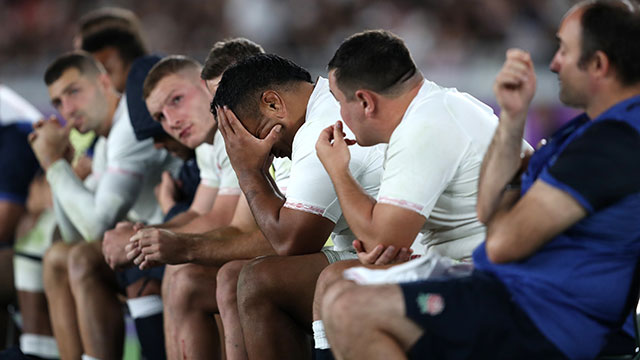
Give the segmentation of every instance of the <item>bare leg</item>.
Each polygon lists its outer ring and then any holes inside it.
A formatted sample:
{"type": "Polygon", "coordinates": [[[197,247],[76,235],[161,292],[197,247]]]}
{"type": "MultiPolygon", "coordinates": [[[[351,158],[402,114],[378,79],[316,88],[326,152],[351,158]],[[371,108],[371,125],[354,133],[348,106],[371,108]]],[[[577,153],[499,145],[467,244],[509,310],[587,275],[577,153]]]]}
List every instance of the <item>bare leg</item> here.
{"type": "Polygon", "coordinates": [[[268,257],[255,260],[246,265],[241,272],[238,284],[238,304],[242,329],[249,359],[297,359],[310,358],[310,343],[308,335],[311,331],[313,294],[319,273],[329,264],[326,257],[322,252],[309,255],[285,257],[268,257]]]}
{"type": "Polygon", "coordinates": [[[316,321],[321,319],[321,309],[322,299],[327,289],[335,282],[343,279],[342,273],[347,269],[356,266],[361,266],[361,263],[357,260],[345,260],[343,261],[339,261],[331,264],[322,271],[317,281],[316,286],[313,303],[313,320],[316,321]]]}
{"type": "Polygon", "coordinates": [[[123,341],[124,328],[122,306],[117,297],[117,286],[114,273],[108,266],[102,254],[100,242],[87,243],[83,242],[76,245],[70,252],[68,265],[69,271],[69,280],[76,305],[77,317],[85,354],[101,359],[122,359],[123,341]]]}
{"type": "Polygon", "coordinates": [[[215,296],[217,268],[210,266],[203,266],[191,264],[172,266],[173,268],[168,275],[165,271],[164,282],[170,282],[167,293],[163,294],[165,306],[165,329],[170,331],[164,333],[168,346],[167,356],[172,359],[215,359],[221,357],[221,348],[219,332],[214,316],[218,309],[215,296]]]}
{"type": "Polygon", "coordinates": [[[217,282],[216,295],[221,319],[224,326],[225,334],[225,347],[228,360],[241,360],[248,359],[238,312],[237,297],[237,290],[238,278],[243,266],[249,262],[249,260],[239,260],[226,263],[221,267],[217,277],[217,282]]]}
{"type": "Polygon", "coordinates": [[[405,309],[403,295],[399,285],[365,286],[359,286],[352,282],[344,280],[334,284],[327,292],[323,300],[322,314],[329,341],[332,346],[332,350],[337,359],[406,359],[406,353],[422,335],[423,330],[412,321],[405,317],[405,309]]]}
{"type": "MultiPolygon", "coordinates": [[[[4,347],[7,336],[6,331],[11,320],[6,307],[12,302],[15,297],[15,290],[13,280],[13,249],[10,247],[0,248],[0,346],[4,347]]],[[[12,344],[6,344],[10,346],[12,344]]]]}
{"type": "Polygon", "coordinates": [[[75,303],[70,287],[68,277],[68,269],[67,265],[68,261],[69,253],[73,245],[57,242],[47,251],[43,260],[43,279],[46,297],[48,302],[50,316],[54,334],[57,342],[61,359],[79,359],[83,352],[83,349],[76,316],[75,303]]]}

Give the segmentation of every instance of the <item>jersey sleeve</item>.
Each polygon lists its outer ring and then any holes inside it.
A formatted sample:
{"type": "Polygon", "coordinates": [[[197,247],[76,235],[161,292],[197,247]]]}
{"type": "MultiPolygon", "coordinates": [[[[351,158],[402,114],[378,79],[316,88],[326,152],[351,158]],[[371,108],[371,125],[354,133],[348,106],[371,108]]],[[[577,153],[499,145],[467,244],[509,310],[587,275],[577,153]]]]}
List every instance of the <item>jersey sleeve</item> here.
{"type": "Polygon", "coordinates": [[[220,133],[216,132],[215,142],[214,149],[215,147],[216,164],[219,180],[219,186],[218,195],[239,195],[241,191],[237,177],[226,152],[224,144],[224,140],[220,133]]]}
{"type": "Polygon", "coordinates": [[[200,183],[205,186],[212,188],[219,188],[220,184],[220,177],[215,165],[215,157],[212,146],[208,144],[202,144],[195,149],[196,157],[196,161],[198,166],[200,170],[200,183]]]}
{"type": "Polygon", "coordinates": [[[554,163],[540,174],[540,178],[547,183],[568,193],[590,213],[606,207],[631,194],[640,192],[640,162],[637,157],[640,152],[640,133],[630,125],[622,121],[610,120],[601,120],[592,125],[568,145],[557,157],[554,163]]]}
{"type": "Polygon", "coordinates": [[[454,176],[465,153],[470,145],[469,140],[457,126],[444,107],[438,106],[427,112],[423,112],[422,118],[418,118],[420,112],[412,117],[404,119],[405,124],[401,124],[393,133],[387,150],[383,176],[377,200],[381,203],[393,205],[414,211],[428,218],[438,199],[454,176]]]}

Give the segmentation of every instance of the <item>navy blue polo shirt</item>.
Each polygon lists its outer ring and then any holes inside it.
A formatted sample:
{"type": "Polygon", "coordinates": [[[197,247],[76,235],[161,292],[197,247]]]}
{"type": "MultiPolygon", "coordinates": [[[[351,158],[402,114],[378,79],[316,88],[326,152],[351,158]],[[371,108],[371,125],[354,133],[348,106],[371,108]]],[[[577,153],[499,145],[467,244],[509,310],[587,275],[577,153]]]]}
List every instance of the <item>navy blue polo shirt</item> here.
{"type": "Polygon", "coordinates": [[[544,335],[571,359],[594,358],[604,345],[606,335],[619,324],[640,250],[640,95],[616,104],[592,121],[584,114],[577,117],[558,130],[543,147],[534,154],[522,179],[522,196],[528,191],[535,181],[542,181],[569,194],[587,210],[587,216],[548,242],[532,255],[520,261],[503,264],[489,262],[483,242],[474,252],[473,257],[476,269],[493,274],[503,282],[515,301],[527,314],[544,335]]]}

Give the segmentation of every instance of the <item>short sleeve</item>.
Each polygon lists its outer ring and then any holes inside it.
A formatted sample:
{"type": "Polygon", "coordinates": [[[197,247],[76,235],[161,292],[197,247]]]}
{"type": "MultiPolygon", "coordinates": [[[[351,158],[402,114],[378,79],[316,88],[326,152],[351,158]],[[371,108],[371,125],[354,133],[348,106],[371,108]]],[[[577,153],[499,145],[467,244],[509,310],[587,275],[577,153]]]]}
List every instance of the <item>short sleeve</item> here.
{"type": "Polygon", "coordinates": [[[396,129],[391,137],[385,160],[384,171],[378,196],[378,202],[397,206],[414,211],[428,218],[438,199],[453,178],[470,144],[469,140],[443,108],[435,108],[430,114],[419,117],[406,118],[396,129]]]}
{"type": "Polygon", "coordinates": [[[638,158],[640,151],[640,133],[630,125],[622,121],[610,120],[601,120],[592,125],[568,145],[557,157],[554,163],[541,174],[540,178],[547,183],[567,192],[579,202],[587,211],[592,212],[610,205],[633,193],[640,192],[640,162],[638,158]]]}

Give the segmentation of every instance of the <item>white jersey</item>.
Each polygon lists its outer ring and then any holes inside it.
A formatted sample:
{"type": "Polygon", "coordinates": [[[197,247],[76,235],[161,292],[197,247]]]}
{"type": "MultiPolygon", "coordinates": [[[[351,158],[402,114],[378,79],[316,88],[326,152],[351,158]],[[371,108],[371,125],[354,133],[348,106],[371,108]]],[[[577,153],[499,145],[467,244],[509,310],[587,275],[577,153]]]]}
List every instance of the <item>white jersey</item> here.
{"type": "MultiPolygon", "coordinates": [[[[325,217],[335,223],[332,236],[335,247],[338,251],[352,249],[352,242],[355,238],[342,214],[339,202],[330,178],[316,154],[315,145],[322,130],[340,120],[340,107],[329,91],[328,81],[323,78],[319,78],[311,95],[308,104],[305,117],[305,122],[300,128],[293,139],[292,158],[289,183],[287,187],[285,207],[296,210],[304,211],[325,217]]],[[[351,155],[349,166],[351,173],[355,179],[369,195],[375,197],[379,189],[384,151],[384,146],[365,147],[354,145],[349,147],[351,155]]],[[[353,133],[345,126],[344,131],[349,137],[353,138],[353,133]]]]}
{"type": "Polygon", "coordinates": [[[224,140],[219,130],[216,130],[214,137],[213,144],[204,143],[195,148],[196,159],[200,172],[201,184],[210,188],[218,188],[218,195],[237,195],[241,193],[236,175],[232,167],[225,149],[224,140]]]}
{"type": "Polygon", "coordinates": [[[27,101],[11,89],[4,85],[0,85],[0,126],[5,126],[17,123],[30,123],[32,124],[41,119],[43,119],[43,115],[32,105],[27,101]]]}
{"type": "Polygon", "coordinates": [[[453,89],[442,88],[426,79],[420,90],[407,109],[400,123],[391,135],[385,158],[384,173],[378,198],[378,202],[397,206],[417,212],[427,219],[422,231],[421,243],[431,251],[457,259],[468,258],[476,246],[484,239],[485,229],[476,217],[477,190],[479,174],[483,157],[490,143],[498,121],[491,108],[469,95],[453,89]]]}
{"type": "Polygon", "coordinates": [[[129,117],[125,95],[120,101],[114,115],[108,138],[99,137],[95,146],[91,175],[82,182],[75,176],[69,163],[64,160],[57,161],[47,170],[47,177],[54,195],[54,207],[63,237],[68,240],[80,237],[88,241],[100,240],[103,233],[114,226],[116,222],[124,219],[152,223],[162,222],[162,213],[154,194],[154,186],[159,183],[162,171],[169,170],[175,175],[179,169],[181,162],[171,156],[164,150],[158,150],[154,148],[152,139],[141,141],[136,140],[129,117]]]}

